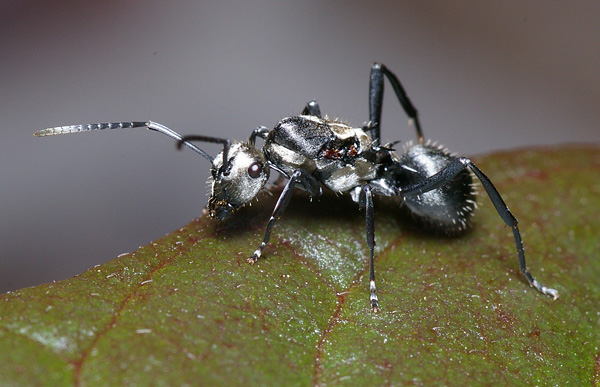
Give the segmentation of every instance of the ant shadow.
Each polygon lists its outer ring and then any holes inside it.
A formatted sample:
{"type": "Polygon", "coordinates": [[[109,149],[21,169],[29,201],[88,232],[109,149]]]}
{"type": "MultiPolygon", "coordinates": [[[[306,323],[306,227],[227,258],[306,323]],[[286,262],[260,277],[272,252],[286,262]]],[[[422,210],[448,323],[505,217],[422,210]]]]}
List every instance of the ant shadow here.
{"type": "MultiPolygon", "coordinates": [[[[278,222],[289,221],[305,226],[305,230],[311,230],[311,224],[338,224],[344,228],[365,229],[365,212],[346,194],[338,194],[328,191],[324,192],[321,196],[311,199],[307,193],[301,190],[297,189],[278,222]]],[[[436,239],[454,240],[468,235],[473,227],[470,226],[460,233],[448,233],[435,228],[419,219],[404,206],[400,198],[384,197],[377,196],[374,200],[375,212],[375,230],[377,239],[378,224],[386,223],[386,232],[397,232],[398,234],[425,240],[436,239]]],[[[245,234],[259,230],[264,230],[281,192],[282,187],[276,187],[261,196],[250,205],[240,209],[225,221],[221,222],[214,220],[214,235],[230,238],[241,237],[245,234]]],[[[278,223],[273,228],[274,235],[277,233],[278,223]]]]}

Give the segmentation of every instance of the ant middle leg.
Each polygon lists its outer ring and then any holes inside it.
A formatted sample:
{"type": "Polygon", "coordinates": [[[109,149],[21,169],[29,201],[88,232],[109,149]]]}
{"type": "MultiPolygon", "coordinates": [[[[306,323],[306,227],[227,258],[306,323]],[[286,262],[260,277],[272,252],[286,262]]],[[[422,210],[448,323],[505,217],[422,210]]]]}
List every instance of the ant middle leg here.
{"type": "Polygon", "coordinates": [[[373,312],[379,312],[377,292],[375,283],[374,264],[375,231],[374,228],[374,215],[373,194],[371,186],[368,184],[364,184],[361,188],[359,199],[359,206],[365,208],[366,226],[366,233],[367,245],[369,249],[369,286],[371,294],[370,299],[371,307],[373,312]]]}

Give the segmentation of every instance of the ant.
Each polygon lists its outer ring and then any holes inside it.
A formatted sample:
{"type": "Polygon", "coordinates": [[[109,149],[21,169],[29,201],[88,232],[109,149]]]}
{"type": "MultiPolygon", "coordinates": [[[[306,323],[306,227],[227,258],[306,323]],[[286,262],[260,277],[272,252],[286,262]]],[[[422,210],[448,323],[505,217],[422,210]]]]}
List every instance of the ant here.
{"type": "Polygon", "coordinates": [[[315,100],[308,102],[300,115],[283,118],[271,129],[261,126],[253,130],[247,142],[240,142],[210,136],[198,135],[182,136],[165,126],[154,122],[127,122],[64,126],[45,129],[34,134],[38,136],[106,129],[143,127],[162,133],[176,140],[178,149],[185,145],[195,151],[211,163],[211,192],[207,208],[211,217],[224,220],[238,209],[251,202],[266,185],[272,168],[287,179],[268,222],[263,240],[248,261],[252,265],[260,258],[269,240],[273,227],[286,208],[296,187],[305,190],[311,198],[320,196],[324,187],[336,193],[349,193],[353,201],[366,211],[366,238],[369,251],[370,285],[370,307],[376,313],[379,309],[374,270],[374,195],[400,197],[408,210],[426,226],[434,231],[456,234],[465,230],[475,208],[476,191],[473,182],[473,175],[479,179],[500,217],[512,229],[521,271],[531,286],[554,299],[558,298],[558,291],[541,285],[527,270],[522,239],[515,218],[488,177],[469,158],[452,156],[447,150],[424,141],[417,111],[397,77],[384,64],[374,63],[371,69],[369,97],[370,121],[361,127],[353,127],[340,121],[322,117],[320,107],[315,100]],[[416,129],[417,143],[406,147],[404,153],[397,155],[392,147],[395,143],[380,145],[380,126],[384,87],[384,78],[388,79],[403,109],[416,129]],[[195,145],[191,141],[223,144],[223,150],[214,158],[195,145]],[[257,137],[265,140],[262,149],[255,146],[257,137]]]}

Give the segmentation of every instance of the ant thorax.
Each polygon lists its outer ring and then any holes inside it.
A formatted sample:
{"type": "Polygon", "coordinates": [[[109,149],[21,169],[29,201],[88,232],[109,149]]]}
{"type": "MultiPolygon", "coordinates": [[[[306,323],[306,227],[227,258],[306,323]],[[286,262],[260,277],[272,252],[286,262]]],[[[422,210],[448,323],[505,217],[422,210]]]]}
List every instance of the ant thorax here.
{"type": "Polygon", "coordinates": [[[285,118],[278,123],[267,138],[263,150],[269,161],[288,176],[298,169],[303,169],[315,176],[324,186],[338,193],[346,192],[354,188],[362,182],[374,179],[376,175],[376,167],[373,162],[374,154],[370,137],[361,128],[354,128],[341,122],[313,116],[300,115],[285,118]]]}

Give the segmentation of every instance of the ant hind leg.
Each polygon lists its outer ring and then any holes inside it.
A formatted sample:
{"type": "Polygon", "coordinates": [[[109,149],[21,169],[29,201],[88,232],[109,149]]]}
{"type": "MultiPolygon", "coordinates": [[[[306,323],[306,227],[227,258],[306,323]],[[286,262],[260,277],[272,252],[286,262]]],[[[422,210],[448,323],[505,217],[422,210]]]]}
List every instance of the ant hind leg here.
{"type": "Polygon", "coordinates": [[[459,157],[454,159],[440,171],[418,183],[402,188],[398,188],[398,196],[405,197],[415,195],[430,191],[443,185],[454,178],[460,172],[468,168],[476,175],[481,182],[494,206],[498,214],[509,227],[511,227],[518,255],[520,269],[526,278],[530,285],[543,294],[547,295],[555,299],[559,297],[558,291],[541,285],[527,270],[524,249],[522,239],[517,224],[517,220],[512,214],[497,190],[494,186],[491,181],[478,167],[467,158],[463,157],[459,157]]]}
{"type": "Polygon", "coordinates": [[[423,136],[417,110],[412,103],[407,94],[404,88],[395,74],[390,71],[386,66],[380,63],[373,63],[371,70],[369,92],[369,99],[370,121],[369,125],[367,129],[370,133],[372,138],[377,141],[381,141],[380,134],[380,128],[384,87],[384,76],[389,80],[402,107],[415,126],[419,143],[423,145],[423,136]]]}

